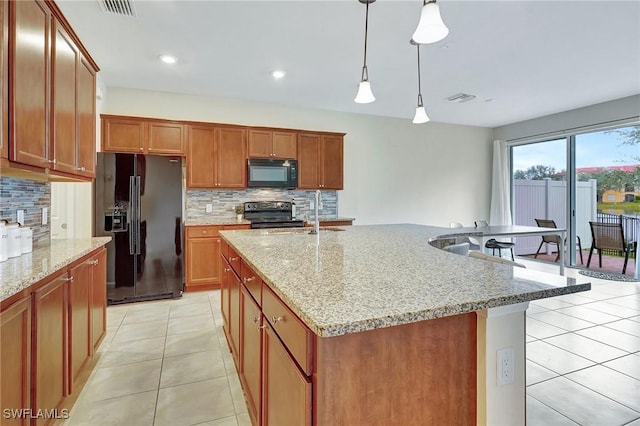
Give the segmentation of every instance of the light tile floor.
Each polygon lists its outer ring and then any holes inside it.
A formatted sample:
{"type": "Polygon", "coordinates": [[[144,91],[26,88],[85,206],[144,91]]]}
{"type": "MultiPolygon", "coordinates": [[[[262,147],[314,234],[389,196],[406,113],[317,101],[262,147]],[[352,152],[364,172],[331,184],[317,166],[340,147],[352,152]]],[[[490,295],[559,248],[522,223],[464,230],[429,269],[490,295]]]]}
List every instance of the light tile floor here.
{"type": "MultiPolygon", "coordinates": [[[[184,294],[183,299],[113,306],[107,309],[107,335],[100,348],[100,359],[63,426],[141,425],[183,425],[238,426],[251,425],[238,378],[223,334],[218,291],[184,294]]],[[[578,425],[612,426],[617,425],[640,426],[640,284],[589,279],[593,282],[591,291],[531,303],[527,315],[527,424],[531,426],[578,425]]],[[[558,265],[520,260],[530,268],[558,274],[558,265]]],[[[585,278],[572,269],[567,269],[567,276],[585,278]]]]}
{"type": "Polygon", "coordinates": [[[107,309],[107,334],[99,350],[99,360],[63,426],[96,426],[119,425],[134,426],[159,425],[247,426],[251,424],[238,378],[223,334],[219,291],[186,293],[181,299],[111,306],[107,309]]]}
{"type": "MultiPolygon", "coordinates": [[[[526,330],[527,334],[527,377],[527,426],[580,425],[608,426],[623,425],[640,426],[640,283],[633,283],[598,280],[579,275],[577,270],[568,268],[565,275],[592,281],[592,291],[532,302],[527,312],[526,330]]],[[[518,259],[529,268],[554,273],[558,272],[558,264],[548,264],[518,259]]]]}

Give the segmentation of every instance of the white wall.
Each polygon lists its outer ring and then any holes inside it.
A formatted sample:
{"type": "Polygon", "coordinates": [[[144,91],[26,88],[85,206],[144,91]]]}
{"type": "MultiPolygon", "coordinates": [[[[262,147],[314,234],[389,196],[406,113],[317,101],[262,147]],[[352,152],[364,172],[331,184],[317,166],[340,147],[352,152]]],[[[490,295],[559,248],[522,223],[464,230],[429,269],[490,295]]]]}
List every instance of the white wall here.
{"type": "Polygon", "coordinates": [[[640,120],[640,94],[619,99],[546,116],[500,127],[494,129],[496,139],[509,140],[532,138],[542,139],[565,135],[587,130],[591,127],[616,126],[627,124],[640,120]]]}
{"type": "Polygon", "coordinates": [[[408,222],[448,226],[449,221],[457,221],[470,226],[475,219],[488,217],[490,201],[491,151],[492,129],[437,123],[415,125],[409,120],[298,108],[228,99],[181,95],[110,87],[103,113],[249,125],[266,126],[345,133],[344,190],[338,192],[339,215],[356,217],[356,224],[394,223],[408,222]]]}

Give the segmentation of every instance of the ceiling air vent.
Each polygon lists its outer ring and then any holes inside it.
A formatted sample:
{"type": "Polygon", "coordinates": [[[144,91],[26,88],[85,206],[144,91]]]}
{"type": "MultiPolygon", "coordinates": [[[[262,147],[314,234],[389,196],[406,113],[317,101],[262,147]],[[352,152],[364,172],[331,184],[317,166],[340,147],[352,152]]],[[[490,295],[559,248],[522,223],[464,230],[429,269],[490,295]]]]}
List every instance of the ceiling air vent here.
{"type": "Polygon", "coordinates": [[[97,0],[102,10],[108,13],[123,16],[133,17],[135,18],[137,17],[136,13],[135,8],[132,1],[126,0],[97,0]]]}
{"type": "Polygon", "coordinates": [[[447,98],[445,99],[451,102],[463,103],[466,102],[470,101],[476,98],[476,96],[474,95],[467,94],[463,93],[459,93],[454,95],[447,98]]]}

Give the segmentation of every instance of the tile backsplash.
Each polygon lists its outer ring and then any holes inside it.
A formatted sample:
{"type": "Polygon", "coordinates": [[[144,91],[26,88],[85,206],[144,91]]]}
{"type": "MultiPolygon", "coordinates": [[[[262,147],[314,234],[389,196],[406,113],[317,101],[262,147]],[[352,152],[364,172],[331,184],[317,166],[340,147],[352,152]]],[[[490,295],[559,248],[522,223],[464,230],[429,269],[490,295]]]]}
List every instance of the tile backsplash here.
{"type": "Polygon", "coordinates": [[[17,210],[24,210],[25,214],[24,225],[31,227],[33,231],[33,237],[34,247],[40,244],[49,243],[50,233],[50,215],[48,218],[47,225],[42,225],[42,208],[47,207],[50,211],[51,201],[51,187],[50,183],[10,177],[0,177],[0,219],[9,219],[14,222],[17,221],[17,210]]]}
{"type": "MultiPolygon", "coordinates": [[[[259,189],[254,188],[242,190],[207,190],[186,189],[186,220],[207,217],[235,217],[234,206],[247,201],[269,201],[273,200],[284,201],[293,201],[296,206],[297,218],[304,218],[305,213],[309,212],[313,213],[309,205],[315,198],[315,191],[272,189],[259,189]],[[206,207],[208,203],[212,204],[212,213],[206,213],[206,207]]],[[[321,193],[323,207],[320,211],[320,216],[337,216],[337,191],[326,190],[321,193]]]]}

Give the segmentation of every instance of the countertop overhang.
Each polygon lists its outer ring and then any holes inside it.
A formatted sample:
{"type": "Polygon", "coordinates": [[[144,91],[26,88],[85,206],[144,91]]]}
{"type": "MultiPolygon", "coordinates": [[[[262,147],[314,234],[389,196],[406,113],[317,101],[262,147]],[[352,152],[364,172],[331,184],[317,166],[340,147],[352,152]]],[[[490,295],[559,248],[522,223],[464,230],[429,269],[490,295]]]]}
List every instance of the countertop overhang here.
{"type": "Polygon", "coordinates": [[[310,235],[308,229],[222,231],[221,235],[259,275],[262,279],[300,318],[319,337],[329,337],[426,320],[589,290],[590,283],[563,276],[540,272],[453,254],[434,247],[428,242],[442,235],[453,236],[452,229],[410,224],[376,225],[322,229],[318,235],[310,235]]]}
{"type": "Polygon", "coordinates": [[[34,248],[33,252],[16,257],[0,263],[0,301],[7,299],[50,275],[106,244],[110,241],[112,237],[93,237],[95,238],[51,240],[48,244],[34,248]]]}

